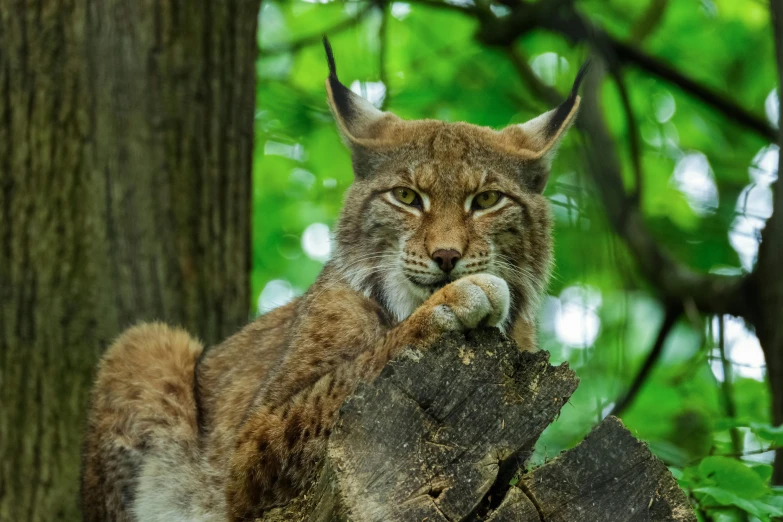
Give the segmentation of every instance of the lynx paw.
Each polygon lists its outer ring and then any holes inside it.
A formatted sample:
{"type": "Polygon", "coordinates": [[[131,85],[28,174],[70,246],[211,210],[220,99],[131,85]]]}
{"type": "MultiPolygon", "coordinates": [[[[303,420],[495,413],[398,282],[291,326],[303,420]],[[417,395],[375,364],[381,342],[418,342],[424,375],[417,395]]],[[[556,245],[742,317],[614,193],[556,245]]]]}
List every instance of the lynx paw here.
{"type": "Polygon", "coordinates": [[[438,304],[432,309],[432,318],[434,323],[443,330],[464,330],[476,328],[480,323],[489,326],[500,326],[508,316],[510,303],[510,295],[507,283],[501,278],[487,274],[475,274],[460,279],[446,286],[437,292],[433,297],[437,299],[438,304]]]}

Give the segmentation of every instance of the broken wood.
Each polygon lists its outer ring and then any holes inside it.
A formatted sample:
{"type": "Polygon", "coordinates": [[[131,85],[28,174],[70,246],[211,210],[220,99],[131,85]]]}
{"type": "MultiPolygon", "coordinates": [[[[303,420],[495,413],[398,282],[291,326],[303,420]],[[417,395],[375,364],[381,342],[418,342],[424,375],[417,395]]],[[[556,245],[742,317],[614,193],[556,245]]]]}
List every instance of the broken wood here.
{"type": "Polygon", "coordinates": [[[497,330],[482,330],[466,335],[447,335],[426,352],[409,349],[389,364],[374,382],[361,386],[345,403],[330,440],[323,468],[313,488],[286,507],[266,514],[262,521],[431,522],[477,521],[508,522],[561,522],[696,521],[690,505],[667,468],[613,416],[604,420],[583,442],[543,466],[526,472],[524,465],[544,429],[553,422],[578,385],[578,379],[566,364],[551,367],[547,352],[522,352],[514,343],[503,338],[497,330]]]}

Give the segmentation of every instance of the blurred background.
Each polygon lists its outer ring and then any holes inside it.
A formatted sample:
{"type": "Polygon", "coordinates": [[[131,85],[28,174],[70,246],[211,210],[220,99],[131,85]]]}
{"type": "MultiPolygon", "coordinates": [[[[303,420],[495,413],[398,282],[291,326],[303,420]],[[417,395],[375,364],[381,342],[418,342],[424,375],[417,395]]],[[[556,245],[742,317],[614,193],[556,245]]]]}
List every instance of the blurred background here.
{"type": "MultiPolygon", "coordinates": [[[[507,51],[482,45],[475,37],[481,23],[468,10],[476,5],[470,0],[455,0],[442,6],[432,2],[394,2],[379,7],[366,2],[316,1],[266,1],[261,7],[254,162],[252,295],[254,313],[262,313],[304,292],[330,254],[330,233],[351,178],[350,157],[340,140],[326,105],[323,84],[327,71],[319,36],[326,33],[332,41],[342,82],[377,106],[405,118],[431,118],[500,127],[523,122],[556,105],[540,93],[543,87],[566,95],[589,50],[552,31],[532,30],[507,51]]],[[[677,85],[630,66],[617,77],[607,79],[600,93],[607,123],[615,142],[629,187],[636,160],[644,174],[639,204],[651,236],[683,263],[705,273],[739,275],[752,271],[756,262],[761,230],[772,212],[772,182],[777,178],[778,146],[743,127],[677,85]],[[633,133],[638,135],[638,151],[630,147],[633,133]],[[633,113],[627,114],[624,95],[633,113]]],[[[763,450],[783,443],[783,431],[770,427],[770,396],[764,354],[754,332],[739,318],[692,313],[677,320],[650,372],[621,416],[626,425],[672,468],[698,504],[704,520],[766,520],[782,513],[783,501],[767,488],[774,453],[763,450]],[[709,456],[746,454],[730,461],[709,456]],[[706,487],[721,489],[713,494],[692,491],[706,487]]],[[[540,344],[557,363],[567,361],[581,378],[581,385],[537,446],[536,459],[540,463],[579,442],[599,420],[611,412],[627,391],[654,345],[666,308],[608,222],[595,187],[588,177],[579,133],[573,130],[558,155],[545,193],[555,216],[556,270],[540,315],[540,344]]],[[[706,88],[721,92],[775,126],[778,119],[777,75],[767,6],[761,1],[712,0],[590,1],[576,2],[582,15],[621,40],[659,59],[706,88]]],[[[486,7],[502,17],[510,8],[493,2],[486,7]]]]}
{"type": "Polygon", "coordinates": [[[780,0],[237,0],[180,2],[105,0],[0,0],[0,522],[78,521],[80,450],[96,365],[107,346],[125,328],[143,319],[182,325],[209,345],[221,342],[249,320],[305,292],[331,254],[330,235],[352,177],[350,161],[327,108],[324,85],[327,69],[320,41],[324,33],[331,39],[341,81],[376,105],[404,117],[463,121],[498,128],[536,116],[563,101],[582,62],[593,57],[593,73],[586,79],[580,119],[563,144],[545,192],[555,217],[556,268],[540,313],[540,345],[555,363],[569,363],[582,382],[537,445],[533,464],[543,463],[579,442],[602,418],[614,413],[671,468],[703,522],[770,521],[783,513],[783,446],[783,274],[778,267],[783,245],[783,197],[773,190],[778,174],[779,66],[783,43],[780,0]]]}

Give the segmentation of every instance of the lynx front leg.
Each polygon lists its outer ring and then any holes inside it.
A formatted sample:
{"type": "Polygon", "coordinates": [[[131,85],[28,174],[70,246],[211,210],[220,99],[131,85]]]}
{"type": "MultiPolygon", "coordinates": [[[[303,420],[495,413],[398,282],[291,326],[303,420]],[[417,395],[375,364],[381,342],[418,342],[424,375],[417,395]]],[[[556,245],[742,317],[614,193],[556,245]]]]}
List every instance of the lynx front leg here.
{"type": "Polygon", "coordinates": [[[409,317],[354,358],[346,361],[315,381],[313,385],[291,394],[287,400],[264,404],[250,415],[239,436],[237,449],[232,459],[227,497],[232,521],[239,521],[261,515],[265,510],[285,503],[302,490],[311,480],[324,453],[327,440],[342,404],[359,382],[370,380],[378,374],[387,362],[407,346],[426,347],[447,331],[465,331],[483,324],[494,326],[502,325],[508,316],[510,296],[507,284],[500,278],[486,274],[477,274],[463,278],[440,289],[409,317]]]}

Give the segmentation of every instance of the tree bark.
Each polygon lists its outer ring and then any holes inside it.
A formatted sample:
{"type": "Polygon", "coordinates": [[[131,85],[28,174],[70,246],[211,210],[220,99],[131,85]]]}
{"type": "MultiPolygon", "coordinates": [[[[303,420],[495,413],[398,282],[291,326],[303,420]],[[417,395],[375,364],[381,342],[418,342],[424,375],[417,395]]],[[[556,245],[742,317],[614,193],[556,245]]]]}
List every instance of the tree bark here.
{"type": "Polygon", "coordinates": [[[377,380],[364,386],[346,401],[330,439],[323,469],[313,488],[284,508],[267,513],[259,522],[457,522],[489,521],[498,522],[589,522],[696,521],[689,502],[664,464],[650,453],[646,445],[634,439],[617,418],[607,417],[582,443],[535,470],[525,471],[525,463],[542,431],[553,422],[579,382],[567,365],[549,366],[547,352],[523,353],[512,342],[504,341],[496,330],[474,332],[467,338],[458,334],[445,337],[423,354],[412,349],[388,365],[377,380]]]}
{"type": "Polygon", "coordinates": [[[255,84],[256,24],[260,0],[135,1],[105,0],[0,0],[0,357],[0,521],[79,520],[78,491],[80,441],[93,369],[101,352],[122,329],[140,320],[163,320],[186,327],[209,343],[226,337],[248,319],[249,304],[251,167],[255,84]]]}
{"type": "MultiPolygon", "coordinates": [[[[750,285],[753,291],[749,300],[750,313],[748,318],[754,326],[765,356],[768,378],[771,387],[772,419],[773,424],[778,426],[783,425],[783,325],[783,276],[781,276],[780,264],[783,259],[783,191],[779,180],[774,185],[773,215],[768,219],[762,235],[762,241],[759,250],[758,262],[750,281],[750,285]]],[[[778,68],[779,93],[783,85],[783,3],[779,0],[771,0],[770,5],[773,34],[778,68]]],[[[783,450],[777,449],[773,471],[772,484],[783,485],[783,450]]],[[[783,137],[779,130],[778,144],[783,146],[783,137]]],[[[778,172],[780,174],[783,163],[778,164],[778,172]]],[[[783,162],[783,153],[779,158],[783,162]]]]}

